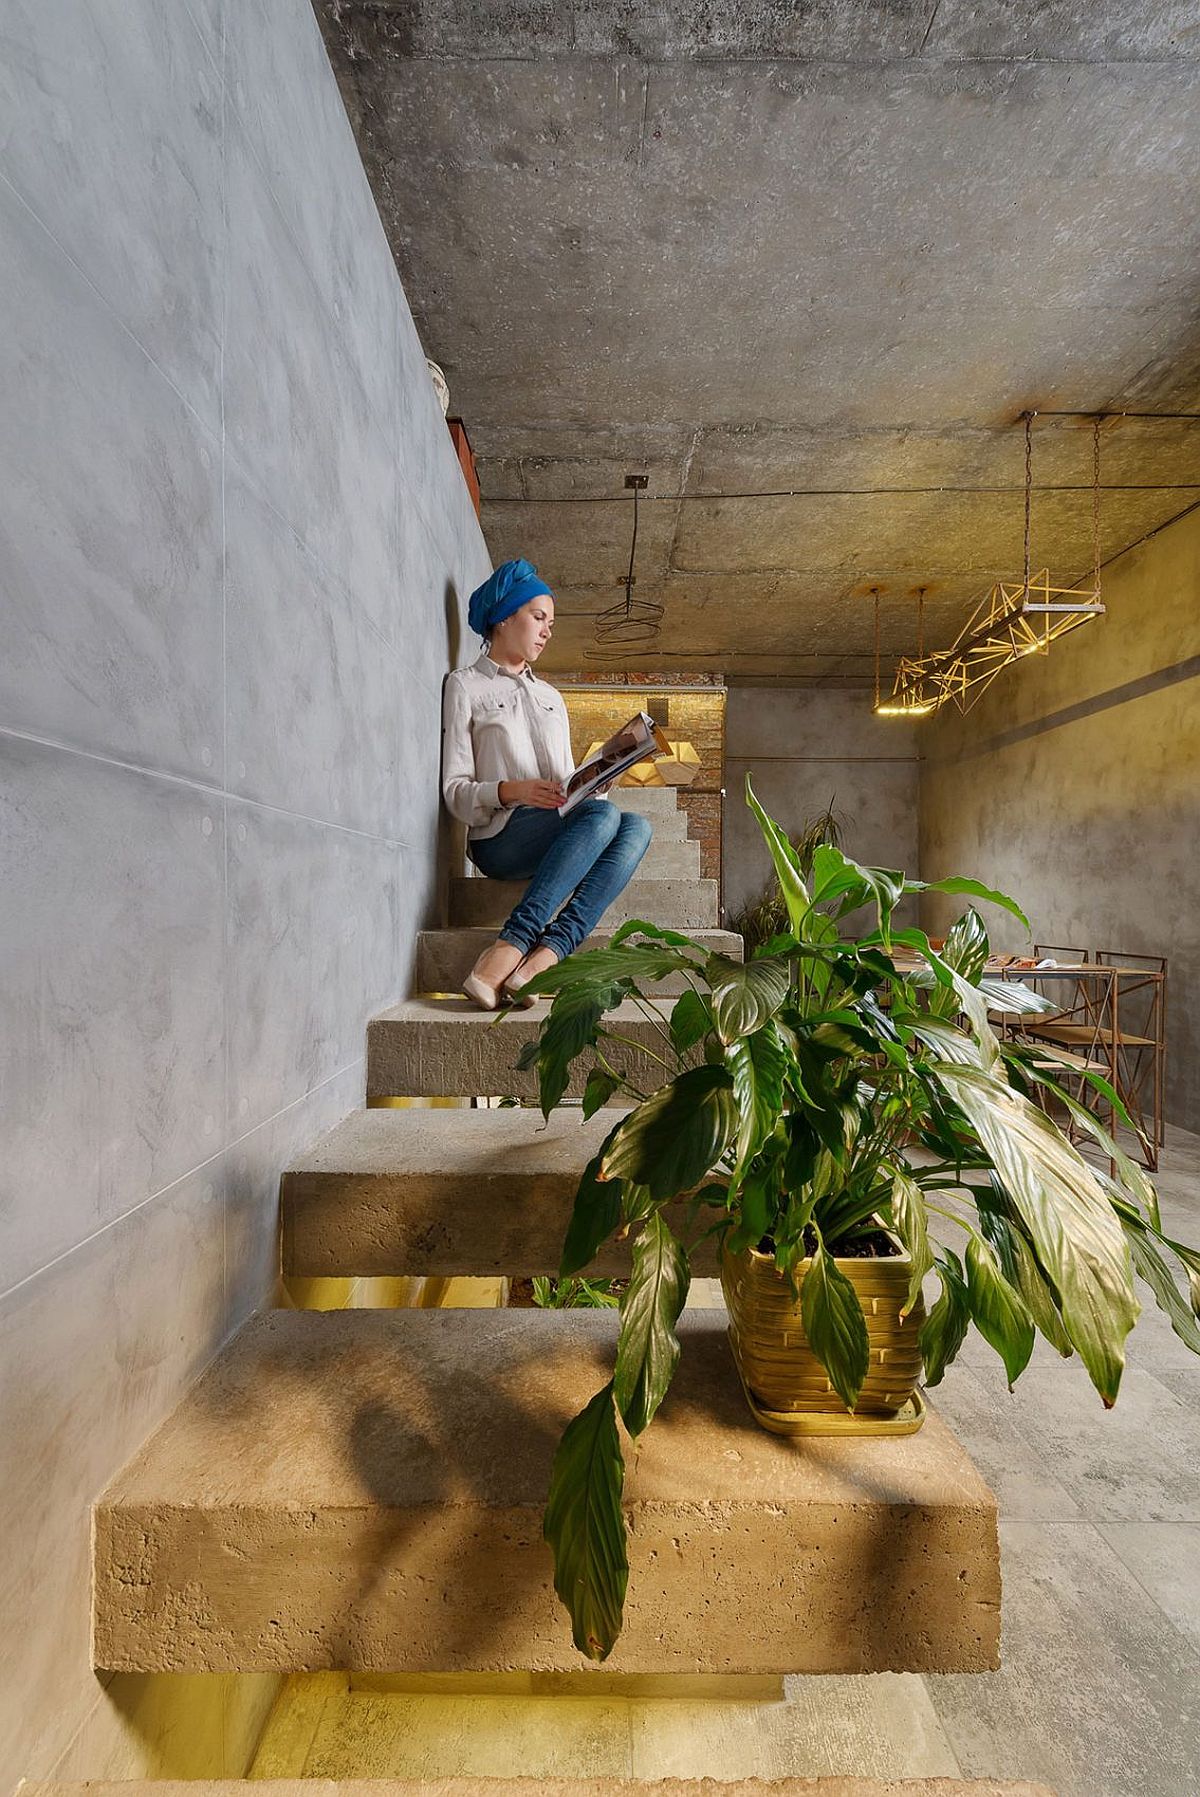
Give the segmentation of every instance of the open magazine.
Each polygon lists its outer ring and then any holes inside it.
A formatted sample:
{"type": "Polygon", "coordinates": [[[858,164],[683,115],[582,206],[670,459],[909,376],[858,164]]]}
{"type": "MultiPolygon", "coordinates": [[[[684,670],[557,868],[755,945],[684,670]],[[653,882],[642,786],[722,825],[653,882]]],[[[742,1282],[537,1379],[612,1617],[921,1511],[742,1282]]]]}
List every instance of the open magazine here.
{"type": "Polygon", "coordinates": [[[582,801],[595,795],[598,789],[615,780],[637,763],[657,754],[670,754],[670,746],[656,721],[644,712],[639,712],[572,772],[566,783],[566,800],[558,809],[560,816],[565,815],[582,801]]]}

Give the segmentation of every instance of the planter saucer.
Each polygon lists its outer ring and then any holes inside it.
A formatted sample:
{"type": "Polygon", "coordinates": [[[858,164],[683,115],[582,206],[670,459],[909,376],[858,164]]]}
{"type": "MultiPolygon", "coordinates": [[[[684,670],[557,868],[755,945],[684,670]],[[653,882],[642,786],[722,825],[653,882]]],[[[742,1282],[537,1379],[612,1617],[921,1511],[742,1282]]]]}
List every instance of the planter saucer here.
{"type": "Polygon", "coordinates": [[[850,1413],[782,1412],[767,1409],[760,1405],[743,1381],[743,1389],[749,1409],[758,1425],[774,1434],[789,1437],[811,1436],[878,1437],[911,1435],[921,1428],[927,1413],[927,1405],[919,1388],[900,1410],[892,1417],[860,1415],[850,1413]]]}

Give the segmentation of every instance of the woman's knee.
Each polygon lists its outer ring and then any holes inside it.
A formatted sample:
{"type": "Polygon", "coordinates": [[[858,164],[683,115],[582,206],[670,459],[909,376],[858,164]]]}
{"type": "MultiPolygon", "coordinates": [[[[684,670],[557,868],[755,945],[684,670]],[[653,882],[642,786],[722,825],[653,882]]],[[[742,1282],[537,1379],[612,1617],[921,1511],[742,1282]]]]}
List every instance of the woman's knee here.
{"type": "Polygon", "coordinates": [[[570,816],[576,827],[596,840],[599,846],[604,847],[616,837],[624,815],[615,804],[601,799],[589,799],[580,804],[570,816]]]}
{"type": "Polygon", "coordinates": [[[619,842],[631,857],[638,861],[644,856],[652,837],[652,827],[648,818],[637,812],[624,812],[619,827],[619,842]]]}

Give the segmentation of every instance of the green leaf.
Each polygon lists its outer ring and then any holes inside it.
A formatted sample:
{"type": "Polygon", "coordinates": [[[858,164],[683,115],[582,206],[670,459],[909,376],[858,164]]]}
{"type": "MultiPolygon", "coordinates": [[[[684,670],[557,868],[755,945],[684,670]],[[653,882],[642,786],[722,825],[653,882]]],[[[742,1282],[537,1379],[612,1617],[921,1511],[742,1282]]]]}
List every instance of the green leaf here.
{"type": "Polygon", "coordinates": [[[610,1381],[566,1427],[555,1456],[542,1532],[553,1553],[555,1591],[571,1615],[574,1644],[591,1660],[604,1661],[620,1634],[628,1575],[625,1521],[621,1506],[624,1470],[610,1381]]]}
{"type": "Polygon", "coordinates": [[[824,904],[840,900],[839,916],[857,908],[871,898],[875,899],[880,934],[885,946],[889,943],[891,915],[905,889],[904,874],[896,870],[862,866],[845,855],[832,844],[822,843],[815,849],[813,859],[813,904],[824,904]]]}
{"type": "Polygon", "coordinates": [[[565,1278],[578,1273],[593,1260],[600,1246],[609,1238],[622,1222],[623,1187],[620,1181],[600,1179],[601,1160],[623,1119],[618,1117],[598,1152],[585,1167],[578,1186],[561,1256],[559,1276],[565,1278]]]}
{"type": "Polygon", "coordinates": [[[774,1129],[782,1112],[785,1074],[791,1059],[776,1027],[770,1022],[764,1028],[731,1044],[726,1053],[726,1062],[733,1077],[733,1091],[739,1114],[735,1179],[774,1129]]]}
{"type": "Polygon", "coordinates": [[[679,949],[666,946],[638,945],[626,942],[619,946],[577,951],[532,978],[524,989],[527,994],[542,995],[572,991],[597,993],[617,982],[656,981],[682,970],[696,970],[697,962],[679,949]]]}
{"type": "Polygon", "coordinates": [[[676,948],[689,948],[702,958],[709,952],[704,945],[687,935],[674,930],[666,929],[644,920],[628,920],[616,930],[609,944],[610,948],[617,948],[631,938],[640,935],[676,948]]]}
{"type": "Polygon", "coordinates": [[[896,1168],[893,1178],[891,1208],[893,1225],[912,1261],[909,1285],[901,1315],[906,1318],[911,1312],[920,1294],[925,1276],[933,1268],[934,1260],[928,1237],[925,1199],[921,1189],[905,1171],[896,1168]]]}
{"type": "Polygon", "coordinates": [[[1033,1321],[1020,1295],[1006,1279],[994,1250],[984,1238],[972,1232],[967,1242],[966,1259],[968,1294],[973,1319],[980,1332],[1004,1361],[1010,1391],[1028,1362],[1033,1348],[1035,1334],[1033,1321]]]}
{"type": "Polygon", "coordinates": [[[1057,1294],[1038,1263],[1029,1242],[1011,1220],[981,1203],[979,1209],[980,1222],[984,1232],[998,1256],[1006,1277],[1020,1294],[1038,1330],[1065,1359],[1075,1352],[1060,1315],[1057,1294]]]}
{"type": "Polygon", "coordinates": [[[571,1063],[586,1047],[596,1045],[603,1013],[618,1002],[622,992],[618,985],[588,986],[565,988],[557,994],[538,1037],[536,1061],[538,1067],[540,1108],[546,1118],[559,1102],[569,1085],[571,1063]]]}
{"type": "Polygon", "coordinates": [[[786,959],[763,959],[741,964],[715,954],[710,956],[706,974],[713,996],[713,1014],[720,1040],[726,1045],[761,1028],[779,1009],[787,996],[790,982],[790,962],[786,959]]]}
{"type": "Polygon", "coordinates": [[[1158,1306],[1168,1318],[1175,1333],[1193,1352],[1200,1353],[1200,1328],[1190,1300],[1176,1286],[1172,1270],[1143,1227],[1127,1220],[1123,1226],[1136,1272],[1151,1288],[1158,1306]]]}
{"type": "Polygon", "coordinates": [[[905,894],[914,894],[926,891],[973,897],[996,905],[1013,915],[1023,926],[1028,933],[1031,928],[1028,917],[1014,899],[973,879],[962,877],[952,877],[934,882],[906,881],[904,887],[905,894]]]}
{"type": "MultiPolygon", "coordinates": [[[[1142,1169],[1131,1160],[1119,1143],[1093,1112],[1042,1068],[1035,1066],[1028,1069],[1037,1083],[1054,1094],[1063,1104],[1078,1128],[1093,1139],[1115,1166],[1125,1189],[1138,1201],[1156,1227],[1160,1226],[1158,1197],[1155,1188],[1142,1169]]],[[[1071,1067],[1070,1071],[1093,1086],[1113,1107],[1118,1116],[1135,1132],[1140,1133],[1115,1090],[1095,1069],[1071,1067]]],[[[1059,1059],[1057,1051],[1050,1047],[1044,1056],[1039,1045],[1038,1057],[1059,1059]]]]}
{"type": "Polygon", "coordinates": [[[695,1187],[718,1162],[734,1138],[738,1121],[730,1074],[724,1067],[704,1066],[679,1075],[636,1108],[621,1122],[602,1159],[601,1178],[624,1180],[647,1186],[655,1202],[668,1200],[695,1187]]]}
{"type": "Polygon", "coordinates": [[[960,1261],[952,1250],[946,1249],[936,1254],[935,1267],[941,1282],[941,1294],[928,1314],[920,1334],[920,1342],[925,1368],[925,1383],[931,1386],[939,1384],[947,1367],[955,1360],[970,1326],[971,1318],[967,1286],[960,1261]]]}
{"type": "Polygon", "coordinates": [[[945,1370],[955,1359],[969,1328],[971,1317],[967,1288],[957,1256],[949,1249],[937,1255],[935,1263],[942,1283],[942,1293],[929,1313],[920,1333],[920,1345],[925,1365],[926,1385],[935,1386],[941,1382],[945,1370]]]}
{"type": "Polygon", "coordinates": [[[681,1353],[674,1327],[686,1301],[690,1277],[687,1255],[656,1209],[634,1243],[631,1278],[622,1302],[614,1384],[616,1403],[630,1435],[638,1436],[652,1420],[669,1386],[681,1353]]]}
{"type": "Polygon", "coordinates": [[[582,1115],[585,1120],[589,1119],[608,1102],[608,1100],[619,1087],[620,1081],[616,1076],[601,1068],[593,1068],[588,1076],[582,1101],[582,1115]]]}
{"type": "MultiPolygon", "coordinates": [[[[941,954],[942,961],[970,984],[978,986],[989,951],[989,941],[986,929],[978,912],[972,906],[951,927],[941,954]]],[[[934,993],[930,1001],[930,1011],[935,1015],[952,1016],[955,1008],[954,998],[943,988],[934,993]]]]}
{"type": "Polygon", "coordinates": [[[730,1253],[740,1253],[749,1248],[756,1248],[770,1230],[772,1211],[766,1175],[755,1172],[743,1180],[732,1208],[734,1224],[728,1239],[730,1253]]]}
{"type": "Polygon", "coordinates": [[[671,1012],[670,1031],[672,1042],[678,1054],[682,1057],[706,1035],[713,1025],[708,1005],[698,992],[689,987],[676,1001],[671,1012]]]}
{"type": "Polygon", "coordinates": [[[793,932],[800,934],[811,907],[811,903],[798,858],[786,833],[763,810],[753,791],[750,775],[746,775],[746,801],[758,822],[772,859],[793,932]]]}
{"type": "Polygon", "coordinates": [[[978,982],[979,991],[986,1000],[990,1010],[1015,1015],[1051,1014],[1059,1011],[1061,1007],[1053,1001],[1036,992],[1020,980],[1012,979],[1008,980],[983,977],[978,982]]]}
{"type": "Polygon", "coordinates": [[[934,1062],[931,1072],[967,1120],[991,1160],[1000,1186],[1030,1236],[1037,1256],[1059,1293],[1064,1325],[1106,1407],[1115,1401],[1124,1364],[1124,1342],[1138,1314],[1129,1253],[1119,1221],[1104,1190],[1080,1155],[1045,1115],[993,1073],[975,1068],[934,1062]]]}
{"type": "Polygon", "coordinates": [[[869,1367],[870,1350],[866,1324],[856,1290],[819,1239],[801,1287],[801,1316],[807,1339],[848,1411],[853,1411],[869,1367]]]}
{"type": "MultiPolygon", "coordinates": [[[[924,958],[938,986],[953,990],[955,998],[946,1005],[948,1013],[959,1009],[965,1015],[978,1048],[977,1059],[985,1069],[997,1067],[1000,1061],[999,1044],[988,1015],[988,1007],[978,988],[934,951],[925,933],[915,928],[895,932],[894,939],[916,949],[924,958]]],[[[921,984],[920,969],[916,974],[908,976],[911,984],[921,984]]],[[[931,1002],[931,1013],[936,1006],[931,1002]]]]}

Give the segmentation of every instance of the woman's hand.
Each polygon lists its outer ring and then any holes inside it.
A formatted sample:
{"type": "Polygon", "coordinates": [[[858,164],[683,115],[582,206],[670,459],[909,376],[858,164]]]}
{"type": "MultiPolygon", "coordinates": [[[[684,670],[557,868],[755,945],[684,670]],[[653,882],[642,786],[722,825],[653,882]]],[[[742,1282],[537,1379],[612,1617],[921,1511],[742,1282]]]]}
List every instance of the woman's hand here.
{"type": "Polygon", "coordinates": [[[498,795],[501,806],[507,808],[522,805],[540,809],[556,809],[564,802],[565,792],[561,783],[540,779],[517,781],[503,781],[498,784],[498,795]]]}

